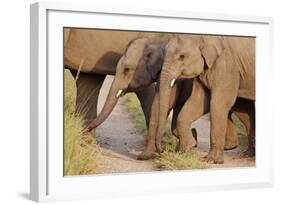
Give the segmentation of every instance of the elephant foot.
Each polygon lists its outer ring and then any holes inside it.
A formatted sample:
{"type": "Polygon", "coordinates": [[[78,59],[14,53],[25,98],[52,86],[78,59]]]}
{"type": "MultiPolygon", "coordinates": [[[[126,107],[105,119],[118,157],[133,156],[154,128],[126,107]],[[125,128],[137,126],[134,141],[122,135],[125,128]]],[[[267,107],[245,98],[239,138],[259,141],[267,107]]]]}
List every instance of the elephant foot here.
{"type": "Polygon", "coordinates": [[[214,150],[209,151],[208,155],[205,156],[204,159],[206,162],[216,164],[223,164],[224,162],[223,151],[217,151],[213,149],[214,150]]]}
{"type": "Polygon", "coordinates": [[[177,148],[177,152],[183,153],[188,151],[196,147],[197,147],[197,141],[194,141],[196,140],[192,138],[192,140],[189,140],[192,142],[188,142],[180,141],[178,146],[177,148]]]}
{"type": "Polygon", "coordinates": [[[143,151],[139,156],[138,154],[137,160],[148,160],[156,157],[157,155],[158,157],[158,153],[157,152],[149,151],[143,151]]]}
{"type": "Polygon", "coordinates": [[[225,143],[224,148],[224,150],[231,150],[237,148],[239,146],[239,142],[238,137],[237,135],[228,135],[227,134],[225,143]]]}
{"type": "Polygon", "coordinates": [[[179,143],[176,149],[177,152],[183,153],[188,151],[192,149],[193,148],[197,147],[197,132],[195,128],[192,128],[191,131],[192,135],[191,137],[189,136],[184,138],[184,137],[179,136],[179,143]]]}
{"type": "Polygon", "coordinates": [[[224,150],[230,150],[234,149],[238,147],[238,144],[226,144],[224,148],[224,150]]]}
{"type": "Polygon", "coordinates": [[[240,157],[244,158],[253,157],[255,156],[255,150],[254,149],[250,149],[248,148],[247,150],[240,154],[240,157]]]}
{"type": "Polygon", "coordinates": [[[182,153],[184,153],[189,151],[197,147],[197,145],[191,145],[185,146],[179,145],[177,148],[177,152],[182,153]]]}

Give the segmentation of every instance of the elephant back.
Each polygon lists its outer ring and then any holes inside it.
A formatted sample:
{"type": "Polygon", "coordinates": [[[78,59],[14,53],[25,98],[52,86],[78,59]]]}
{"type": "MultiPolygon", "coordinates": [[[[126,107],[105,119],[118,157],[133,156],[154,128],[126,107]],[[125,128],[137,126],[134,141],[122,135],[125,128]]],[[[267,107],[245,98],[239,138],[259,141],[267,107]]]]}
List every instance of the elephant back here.
{"type": "Polygon", "coordinates": [[[139,32],[112,31],[101,30],[85,29],[70,29],[70,30],[67,34],[64,47],[64,62],[65,66],[77,71],[82,60],[83,61],[83,65],[81,69],[82,72],[94,72],[97,68],[102,70],[105,66],[108,69],[114,69],[117,63],[125,49],[128,43],[133,39],[139,36],[139,32]]]}

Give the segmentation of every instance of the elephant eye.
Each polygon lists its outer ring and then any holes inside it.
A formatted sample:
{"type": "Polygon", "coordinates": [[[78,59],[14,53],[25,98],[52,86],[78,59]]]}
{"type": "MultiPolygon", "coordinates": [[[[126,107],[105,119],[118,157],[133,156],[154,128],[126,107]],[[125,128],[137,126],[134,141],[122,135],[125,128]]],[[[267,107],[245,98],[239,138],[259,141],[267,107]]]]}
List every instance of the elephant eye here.
{"type": "Polygon", "coordinates": [[[124,72],[125,74],[129,72],[130,70],[130,69],[126,67],[125,69],[124,67],[124,72]]]}
{"type": "Polygon", "coordinates": [[[183,55],[182,53],[179,57],[179,60],[183,60],[185,57],[184,53],[183,55]]]}
{"type": "Polygon", "coordinates": [[[147,55],[147,58],[150,58],[152,54],[150,51],[147,55]]]}

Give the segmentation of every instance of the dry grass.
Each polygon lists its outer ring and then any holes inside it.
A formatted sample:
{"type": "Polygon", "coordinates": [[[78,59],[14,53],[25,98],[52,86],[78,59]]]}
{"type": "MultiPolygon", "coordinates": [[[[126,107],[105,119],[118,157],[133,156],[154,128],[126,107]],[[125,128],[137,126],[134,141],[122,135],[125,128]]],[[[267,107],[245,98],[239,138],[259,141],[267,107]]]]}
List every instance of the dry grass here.
{"type": "Polygon", "coordinates": [[[162,145],[163,147],[163,152],[154,160],[158,168],[162,170],[180,170],[199,169],[203,169],[207,168],[207,163],[201,160],[201,159],[194,148],[186,152],[182,153],[176,152],[178,144],[178,139],[177,139],[173,136],[167,136],[167,135],[163,137],[162,145]]]}
{"type": "Polygon", "coordinates": [[[68,70],[65,70],[64,79],[64,175],[82,175],[98,173],[98,165],[101,152],[99,147],[96,145],[95,140],[94,134],[87,134],[83,133],[84,128],[83,122],[81,118],[75,114],[75,99],[76,93],[75,82],[68,70]]]}

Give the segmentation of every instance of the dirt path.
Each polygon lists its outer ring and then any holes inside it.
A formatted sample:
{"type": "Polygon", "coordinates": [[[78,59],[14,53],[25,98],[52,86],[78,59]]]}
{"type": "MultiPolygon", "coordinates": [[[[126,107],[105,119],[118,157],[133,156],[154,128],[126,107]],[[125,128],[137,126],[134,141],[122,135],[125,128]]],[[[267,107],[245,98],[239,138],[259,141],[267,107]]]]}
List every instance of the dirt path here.
{"type": "MultiPolygon", "coordinates": [[[[103,150],[101,169],[103,173],[114,173],[155,171],[157,169],[152,161],[142,161],[136,160],[137,155],[144,149],[145,143],[145,137],[137,133],[133,132],[134,128],[134,121],[127,109],[123,98],[121,98],[111,114],[96,130],[97,142],[103,150]]],[[[209,135],[210,131],[209,115],[205,115],[192,125],[197,129],[198,137],[198,154],[202,157],[206,155],[209,149],[210,145],[209,135]]],[[[225,163],[221,165],[210,165],[210,168],[233,167],[243,167],[254,166],[255,162],[254,158],[241,158],[237,156],[243,151],[239,145],[239,148],[225,152],[225,163]]],[[[111,84],[113,77],[107,77],[101,91],[98,107],[98,112],[100,111],[106,99],[107,94],[111,84]]]]}

